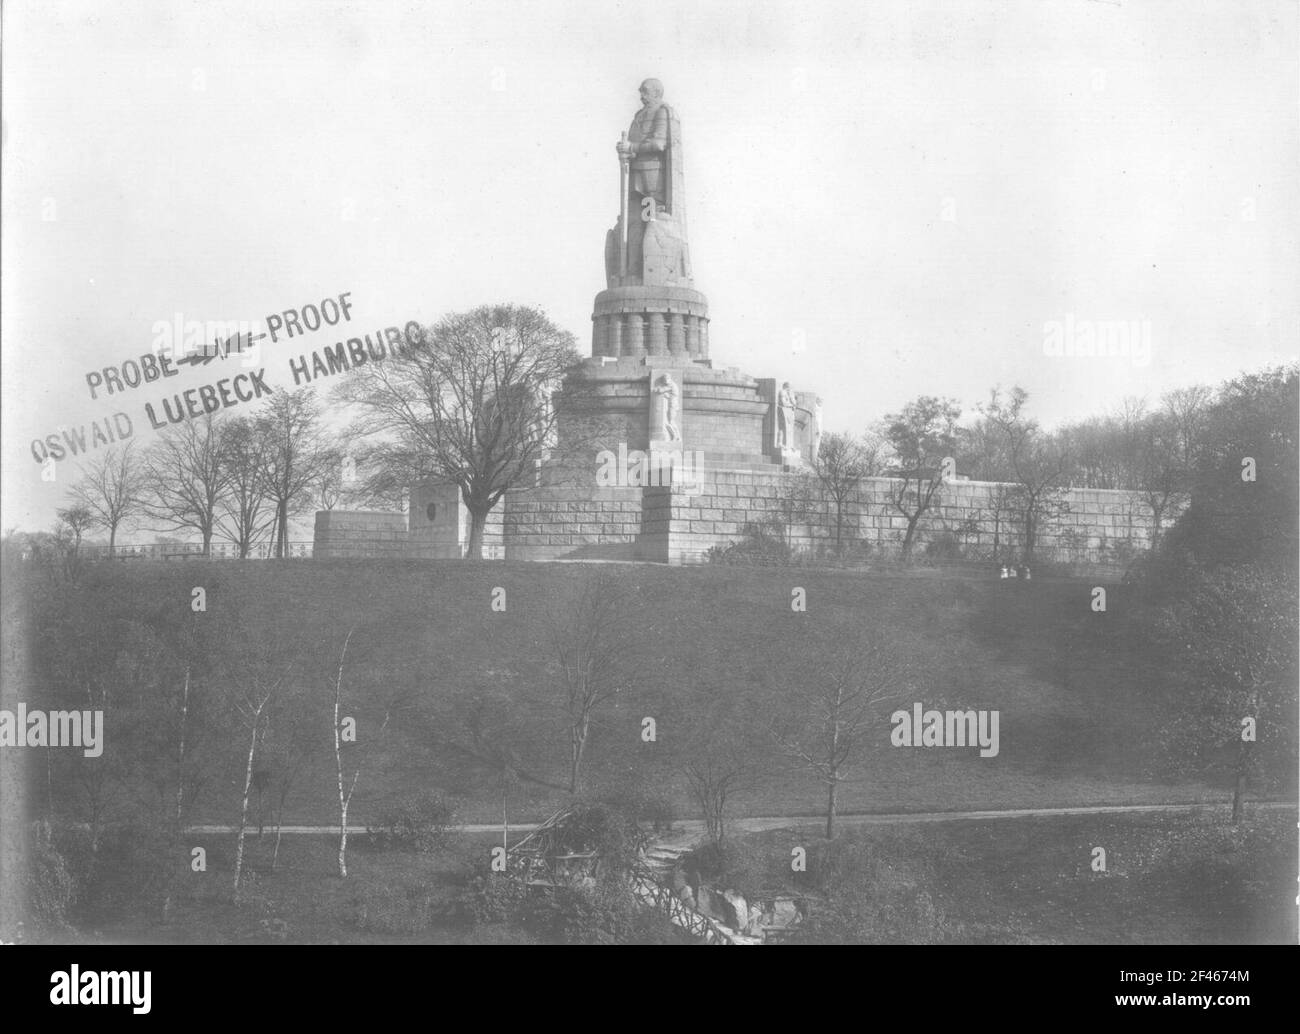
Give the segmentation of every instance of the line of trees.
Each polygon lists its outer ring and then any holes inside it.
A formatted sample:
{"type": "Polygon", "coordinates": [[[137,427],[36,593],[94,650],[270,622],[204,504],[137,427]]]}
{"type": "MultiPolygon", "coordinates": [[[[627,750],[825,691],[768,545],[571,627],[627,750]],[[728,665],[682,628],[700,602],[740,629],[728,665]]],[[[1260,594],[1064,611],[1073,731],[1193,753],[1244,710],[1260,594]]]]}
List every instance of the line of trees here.
{"type": "Polygon", "coordinates": [[[254,416],[209,414],[160,431],[155,441],[143,450],[134,441],[115,446],[87,461],[70,490],[71,504],[58,512],[60,532],[75,555],[87,530],[99,527],[108,535],[108,556],[115,556],[119,532],[131,524],[144,523],[156,529],[198,538],[204,556],[210,555],[214,538],[231,542],[243,559],[268,538],[273,556],[286,556],[291,519],[310,507],[331,508],[339,501],[345,456],[340,438],[327,427],[317,395],[310,388],[277,394],[254,416]]]}
{"type": "MultiPolygon", "coordinates": [[[[1138,493],[1150,517],[1154,547],[1169,516],[1186,506],[1195,492],[1213,492],[1215,482],[1238,477],[1241,458],[1249,455],[1275,468],[1294,452],[1277,429],[1286,425],[1296,407],[1297,369],[1293,364],[1243,375],[1214,388],[1199,385],[1169,391],[1155,405],[1141,398],[1126,398],[1113,413],[1047,430],[1028,413],[1029,394],[1018,385],[1006,391],[996,387],[965,424],[958,424],[963,410],[957,400],[921,395],[859,435],[835,433],[824,436],[812,472],[833,519],[837,552],[850,545],[853,530],[848,517],[849,504],[866,476],[891,476],[888,510],[906,520],[901,549],[905,557],[913,551],[920,530],[943,497],[945,482],[953,475],[1006,486],[994,493],[987,514],[1000,541],[1003,527],[1017,539],[1029,559],[1042,529],[1066,510],[1064,493],[1071,488],[1128,490],[1138,493]]],[[[815,515],[817,507],[805,505],[805,516],[815,515]]]]}

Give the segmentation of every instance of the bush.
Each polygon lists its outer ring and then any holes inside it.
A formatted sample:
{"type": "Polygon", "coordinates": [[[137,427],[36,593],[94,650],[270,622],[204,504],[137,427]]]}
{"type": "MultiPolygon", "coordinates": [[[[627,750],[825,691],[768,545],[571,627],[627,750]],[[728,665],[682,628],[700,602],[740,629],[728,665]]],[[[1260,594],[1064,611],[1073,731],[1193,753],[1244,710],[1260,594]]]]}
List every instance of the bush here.
{"type": "Polygon", "coordinates": [[[710,563],[740,564],[762,566],[784,566],[793,560],[793,553],[776,529],[766,524],[749,523],[745,525],[741,542],[710,548],[705,555],[710,563]]]}
{"type": "Polygon", "coordinates": [[[815,864],[810,858],[810,872],[815,872],[825,900],[811,904],[809,917],[792,932],[792,940],[799,943],[855,943],[925,944],[950,942],[965,936],[963,926],[947,914],[942,902],[931,889],[937,885],[932,868],[909,852],[907,843],[839,841],[822,846],[815,864]]]}
{"type": "Polygon", "coordinates": [[[463,911],[474,925],[489,925],[517,921],[529,897],[529,889],[522,881],[503,873],[493,873],[475,877],[463,899],[463,911]]]}
{"type": "Polygon", "coordinates": [[[361,885],[353,896],[351,925],[359,931],[384,934],[415,934],[427,929],[433,919],[437,902],[418,882],[394,885],[361,885]]]}
{"type": "Polygon", "coordinates": [[[771,881],[767,874],[767,858],[761,849],[747,841],[725,840],[719,843],[705,843],[683,857],[682,863],[688,882],[695,886],[702,882],[721,890],[732,889],[748,898],[758,897],[770,889],[771,881]]]}
{"type": "Polygon", "coordinates": [[[455,811],[453,803],[442,794],[426,791],[400,799],[380,812],[375,824],[366,826],[369,845],[379,849],[395,848],[426,853],[438,850],[446,845],[448,828],[454,823],[455,811]]]}

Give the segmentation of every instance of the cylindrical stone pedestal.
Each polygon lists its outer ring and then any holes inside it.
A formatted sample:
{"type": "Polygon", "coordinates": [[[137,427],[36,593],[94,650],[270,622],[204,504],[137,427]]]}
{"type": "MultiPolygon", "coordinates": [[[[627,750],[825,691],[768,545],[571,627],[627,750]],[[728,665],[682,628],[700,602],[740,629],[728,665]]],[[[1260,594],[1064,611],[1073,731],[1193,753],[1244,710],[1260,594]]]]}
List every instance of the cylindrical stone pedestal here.
{"type": "Polygon", "coordinates": [[[638,358],[648,356],[685,355],[697,360],[708,359],[707,333],[708,305],[705,296],[692,288],[662,286],[658,287],[627,286],[607,289],[596,296],[592,356],[610,356],[622,358],[638,358]]]}

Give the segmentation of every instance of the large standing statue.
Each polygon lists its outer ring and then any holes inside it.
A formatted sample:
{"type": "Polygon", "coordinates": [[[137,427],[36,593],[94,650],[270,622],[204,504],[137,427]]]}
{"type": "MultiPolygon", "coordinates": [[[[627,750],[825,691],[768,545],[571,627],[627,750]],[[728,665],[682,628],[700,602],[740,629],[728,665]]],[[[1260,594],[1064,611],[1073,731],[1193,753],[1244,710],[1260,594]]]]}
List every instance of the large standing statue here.
{"type": "Polygon", "coordinates": [[[777,446],[784,450],[794,449],[794,428],[797,403],[789,382],[784,382],[777,398],[777,446]]]}
{"type": "Polygon", "coordinates": [[[663,101],[663,85],[658,79],[646,79],[639,88],[642,107],[635,115],[625,139],[619,141],[616,148],[620,156],[626,155],[630,161],[630,200],[636,199],[630,206],[632,218],[636,218],[653,208],[669,211],[667,164],[670,141],[669,108],[663,101]],[[652,199],[651,204],[646,204],[646,198],[652,199]]]}
{"type": "Polygon", "coordinates": [[[686,238],[683,161],[679,122],[672,108],[663,101],[663,85],[658,79],[646,79],[639,88],[642,106],[635,114],[628,130],[615,145],[621,166],[620,213],[616,227],[607,235],[606,258],[608,286],[691,286],[691,273],[686,238]]]}

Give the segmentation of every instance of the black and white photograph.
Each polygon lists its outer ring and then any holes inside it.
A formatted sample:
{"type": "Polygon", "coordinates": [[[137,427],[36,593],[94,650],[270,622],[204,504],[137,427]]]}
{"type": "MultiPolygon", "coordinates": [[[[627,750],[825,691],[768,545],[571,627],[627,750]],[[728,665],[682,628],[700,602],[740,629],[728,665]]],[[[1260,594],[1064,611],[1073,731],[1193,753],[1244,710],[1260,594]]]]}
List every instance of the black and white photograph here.
{"type": "MultiPolygon", "coordinates": [[[[1300,511],[1300,6],[1292,0],[660,0],[638,5],[562,0],[8,0],[3,4],[2,471],[0,542],[0,943],[30,948],[300,946],[497,946],[895,946],[937,973],[1011,946],[1180,948],[1178,963],[1111,974],[1092,990],[1116,1013],[1152,1004],[1239,1013],[1261,997],[1235,947],[1296,945],[1300,511]]],[[[150,981],[65,955],[32,1000],[149,1013],[150,981]]]]}

